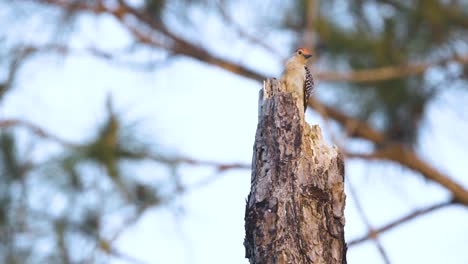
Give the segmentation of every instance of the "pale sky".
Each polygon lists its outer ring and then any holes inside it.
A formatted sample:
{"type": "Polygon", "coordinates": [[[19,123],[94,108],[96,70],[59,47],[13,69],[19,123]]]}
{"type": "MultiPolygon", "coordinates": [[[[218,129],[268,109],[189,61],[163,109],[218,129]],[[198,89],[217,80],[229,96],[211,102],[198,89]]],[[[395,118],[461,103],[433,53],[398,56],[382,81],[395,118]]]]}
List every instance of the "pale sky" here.
{"type": "MultiPolygon", "coordinates": [[[[61,58],[54,56],[37,57],[24,67],[18,80],[16,89],[4,99],[0,115],[4,117],[16,117],[33,122],[66,139],[77,141],[89,138],[94,126],[105,118],[104,103],[107,95],[112,93],[117,111],[124,113],[126,120],[140,120],[140,128],[158,144],[174,153],[203,160],[250,163],[257,121],[257,96],[262,84],[245,79],[208,65],[184,58],[176,58],[150,72],[134,71],[82,54],[61,58]]],[[[245,202],[250,186],[250,170],[233,170],[221,174],[212,183],[196,188],[184,195],[173,205],[155,208],[147,212],[136,225],[130,226],[117,242],[119,250],[146,263],[238,264],[248,262],[244,257],[244,224],[245,202]],[[181,205],[184,211],[175,217],[174,209],[181,205]]],[[[416,209],[442,201],[448,197],[447,193],[434,184],[404,169],[384,163],[368,163],[360,161],[346,161],[346,174],[358,191],[359,198],[372,225],[379,227],[416,209]]],[[[460,206],[452,206],[407,223],[379,237],[389,256],[392,263],[402,264],[419,263],[444,263],[463,264],[468,262],[468,211],[460,206]]],[[[466,151],[459,147],[456,140],[446,140],[454,135],[450,128],[456,119],[436,104],[429,109],[429,123],[437,130],[423,136],[420,150],[430,161],[437,160],[436,167],[454,178],[468,189],[468,178],[466,174],[466,151]]],[[[281,73],[280,62],[259,48],[247,49],[248,45],[221,35],[219,25],[202,23],[200,31],[217,43],[209,41],[219,55],[232,57],[275,77],[281,73]]],[[[77,49],[94,45],[105,48],[117,48],[129,42],[126,33],[109,17],[94,18],[85,16],[78,23],[71,41],[77,49]]],[[[372,241],[348,249],[348,264],[384,264],[372,241]]],[[[356,210],[353,198],[347,194],[345,239],[350,240],[367,232],[356,210]]],[[[183,166],[180,170],[184,183],[190,185],[213,175],[213,169],[208,167],[183,166]]],[[[138,176],[150,180],[158,178],[162,171],[149,166],[137,169],[138,176]]],[[[325,133],[329,133],[318,116],[308,109],[308,123],[321,125],[325,133]]],[[[334,88],[318,81],[316,96],[325,90],[334,88]]],[[[288,39],[280,39],[278,43],[288,43],[288,39]]],[[[448,94],[448,100],[458,101],[448,94]]],[[[111,263],[126,263],[113,259],[111,263]]]]}

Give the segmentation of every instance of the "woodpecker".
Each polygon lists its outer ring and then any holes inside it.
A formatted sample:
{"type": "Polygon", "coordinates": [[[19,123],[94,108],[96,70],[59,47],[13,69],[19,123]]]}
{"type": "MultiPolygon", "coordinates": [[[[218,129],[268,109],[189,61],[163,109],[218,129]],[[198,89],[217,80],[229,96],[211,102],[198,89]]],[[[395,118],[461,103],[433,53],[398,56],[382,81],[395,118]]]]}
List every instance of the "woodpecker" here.
{"type": "Polygon", "coordinates": [[[306,67],[307,62],[312,56],[309,50],[305,48],[298,48],[294,53],[291,58],[287,60],[284,71],[282,75],[281,80],[285,86],[287,91],[294,93],[298,98],[303,99],[304,113],[306,110],[308,101],[310,94],[314,87],[314,81],[311,73],[307,66],[306,67]]]}

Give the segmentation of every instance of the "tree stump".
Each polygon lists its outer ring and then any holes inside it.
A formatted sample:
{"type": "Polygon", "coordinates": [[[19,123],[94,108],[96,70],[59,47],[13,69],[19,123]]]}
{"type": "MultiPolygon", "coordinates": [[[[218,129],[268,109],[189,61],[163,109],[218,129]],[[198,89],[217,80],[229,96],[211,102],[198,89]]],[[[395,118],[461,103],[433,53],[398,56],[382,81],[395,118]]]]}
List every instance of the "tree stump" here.
{"type": "Polygon", "coordinates": [[[320,263],[346,263],[346,244],[344,238],[344,209],[345,205],[344,182],[344,165],[343,158],[337,148],[327,146],[322,137],[319,125],[310,126],[305,122],[301,100],[290,93],[284,91],[279,80],[269,78],[260,92],[259,107],[259,120],[255,139],[252,166],[251,190],[247,201],[245,219],[246,237],[244,243],[246,255],[251,264],[272,263],[284,264],[320,263]]]}

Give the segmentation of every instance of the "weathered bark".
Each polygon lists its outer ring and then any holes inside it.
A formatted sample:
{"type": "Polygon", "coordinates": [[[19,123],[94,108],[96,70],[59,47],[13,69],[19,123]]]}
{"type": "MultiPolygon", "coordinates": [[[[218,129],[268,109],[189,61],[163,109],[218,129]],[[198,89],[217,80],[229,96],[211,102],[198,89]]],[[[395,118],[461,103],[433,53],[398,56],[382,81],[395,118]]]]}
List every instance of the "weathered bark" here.
{"type": "Polygon", "coordinates": [[[251,184],[251,190],[247,202],[245,220],[246,236],[245,240],[246,256],[252,264],[269,263],[290,263],[294,264],[309,263],[346,263],[346,244],[344,240],[344,209],[345,205],[344,182],[344,165],[342,156],[336,147],[330,148],[324,143],[319,126],[309,126],[304,120],[302,102],[289,93],[283,92],[279,80],[266,80],[260,95],[259,106],[259,118],[254,147],[251,184]]]}

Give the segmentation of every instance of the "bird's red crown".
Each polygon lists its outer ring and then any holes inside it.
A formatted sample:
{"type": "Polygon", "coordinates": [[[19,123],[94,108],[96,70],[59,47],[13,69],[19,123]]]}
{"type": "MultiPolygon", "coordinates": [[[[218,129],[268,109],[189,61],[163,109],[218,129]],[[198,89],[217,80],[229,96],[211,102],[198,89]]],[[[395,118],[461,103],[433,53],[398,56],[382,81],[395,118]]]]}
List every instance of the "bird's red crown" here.
{"type": "Polygon", "coordinates": [[[300,50],[303,54],[307,55],[310,55],[311,54],[310,51],[306,48],[299,48],[295,50],[295,52],[299,52],[300,50]]]}

